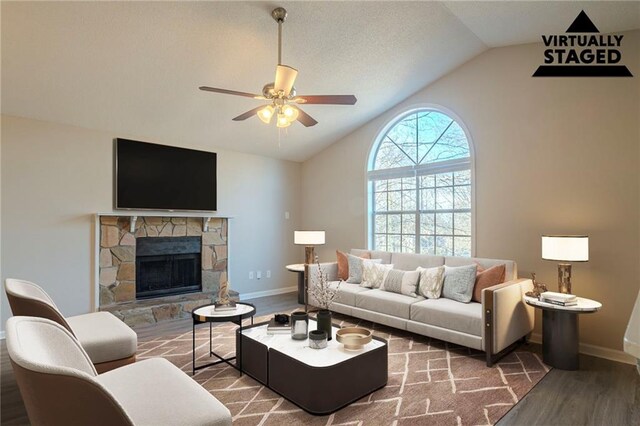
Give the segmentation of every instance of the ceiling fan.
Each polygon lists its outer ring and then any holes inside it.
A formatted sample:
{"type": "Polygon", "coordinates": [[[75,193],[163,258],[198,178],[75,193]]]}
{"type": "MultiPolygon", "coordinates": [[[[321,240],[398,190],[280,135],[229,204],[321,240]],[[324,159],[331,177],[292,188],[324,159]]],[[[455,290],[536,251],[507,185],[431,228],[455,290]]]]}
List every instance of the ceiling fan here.
{"type": "Polygon", "coordinates": [[[282,128],[290,126],[292,122],[297,120],[306,127],[314,126],[318,122],[302,110],[297,104],[318,104],[353,105],[358,101],[354,95],[328,95],[298,96],[294,84],[298,71],[292,67],[282,64],[281,58],[282,36],[282,26],[287,16],[287,12],[282,6],[271,11],[271,15],[278,24],[278,63],[274,82],[266,84],[262,90],[262,95],[219,88],[200,86],[200,90],[270,101],[268,105],[260,105],[232,119],[236,121],[242,121],[256,115],[267,125],[275,114],[277,127],[282,128]]]}

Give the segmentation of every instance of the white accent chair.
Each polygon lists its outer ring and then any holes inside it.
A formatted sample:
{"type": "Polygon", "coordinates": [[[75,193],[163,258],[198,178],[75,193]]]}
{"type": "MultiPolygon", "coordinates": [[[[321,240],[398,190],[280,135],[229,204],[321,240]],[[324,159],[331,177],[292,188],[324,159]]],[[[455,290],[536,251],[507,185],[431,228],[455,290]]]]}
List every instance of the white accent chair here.
{"type": "Polygon", "coordinates": [[[231,414],[227,408],[197,383],[168,361],[161,358],[150,359],[132,364],[98,375],[91,360],[80,344],[68,330],[53,321],[41,318],[20,316],[10,318],[6,325],[6,343],[11,363],[32,425],[71,425],[114,426],[127,425],[218,426],[231,425],[231,414]]]}
{"type": "Polygon", "coordinates": [[[100,373],[135,362],[135,357],[137,349],[137,334],[123,322],[109,312],[96,312],[68,317],[64,317],[48,294],[39,286],[32,282],[16,279],[5,279],[5,289],[13,314],[17,316],[30,316],[50,319],[65,327],[80,343],[91,359],[96,369],[100,373]]]}

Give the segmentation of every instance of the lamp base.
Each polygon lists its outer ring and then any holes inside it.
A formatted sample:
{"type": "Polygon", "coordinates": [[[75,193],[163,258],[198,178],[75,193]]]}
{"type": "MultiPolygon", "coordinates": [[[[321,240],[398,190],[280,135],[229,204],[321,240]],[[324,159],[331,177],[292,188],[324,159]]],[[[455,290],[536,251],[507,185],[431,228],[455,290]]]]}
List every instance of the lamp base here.
{"type": "Polygon", "coordinates": [[[571,294],[571,264],[567,263],[558,263],[558,287],[560,293],[571,294]]]}
{"type": "Polygon", "coordinates": [[[305,264],[313,264],[315,261],[314,247],[312,246],[306,246],[305,249],[305,264]]]}

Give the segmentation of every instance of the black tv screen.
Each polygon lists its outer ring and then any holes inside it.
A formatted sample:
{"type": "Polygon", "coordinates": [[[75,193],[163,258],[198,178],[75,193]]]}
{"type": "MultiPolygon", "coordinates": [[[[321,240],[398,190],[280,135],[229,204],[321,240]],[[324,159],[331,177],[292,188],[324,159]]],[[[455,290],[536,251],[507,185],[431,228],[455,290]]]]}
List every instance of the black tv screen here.
{"type": "Polygon", "coordinates": [[[116,143],[116,174],[115,203],[117,209],[187,210],[204,211],[215,211],[217,207],[217,153],[206,152],[117,138],[116,143]]]}

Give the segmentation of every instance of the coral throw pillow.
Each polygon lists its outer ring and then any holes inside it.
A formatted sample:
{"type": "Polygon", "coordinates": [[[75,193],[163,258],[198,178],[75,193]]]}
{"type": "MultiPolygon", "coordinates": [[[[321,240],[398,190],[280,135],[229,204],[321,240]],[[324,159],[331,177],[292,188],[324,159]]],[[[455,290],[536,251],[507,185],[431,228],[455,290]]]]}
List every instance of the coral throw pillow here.
{"type": "Polygon", "coordinates": [[[478,302],[482,302],[482,291],[486,288],[505,282],[506,265],[502,264],[503,265],[498,265],[482,270],[479,269],[476,278],[472,300],[478,302]]]}
{"type": "MultiPolygon", "coordinates": [[[[338,279],[342,281],[346,281],[349,277],[349,272],[348,261],[346,253],[337,250],[336,253],[337,257],[338,273],[338,279]]],[[[363,254],[359,257],[367,259],[370,259],[371,257],[369,252],[363,254]]]]}

